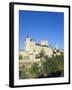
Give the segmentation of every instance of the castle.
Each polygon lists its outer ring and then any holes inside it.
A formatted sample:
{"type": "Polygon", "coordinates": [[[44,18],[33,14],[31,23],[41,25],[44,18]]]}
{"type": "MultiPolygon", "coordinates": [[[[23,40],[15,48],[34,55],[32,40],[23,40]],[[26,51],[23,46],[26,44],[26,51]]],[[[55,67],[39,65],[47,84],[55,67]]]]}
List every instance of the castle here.
{"type": "Polygon", "coordinates": [[[41,51],[44,51],[44,54],[48,56],[48,57],[52,57],[52,55],[57,55],[55,54],[60,55],[60,52],[57,52],[57,50],[50,47],[49,48],[48,41],[46,40],[40,41],[40,43],[36,43],[34,40],[29,37],[26,37],[24,44],[25,44],[24,48],[25,49],[21,51],[20,50],[19,55],[21,55],[23,60],[21,61],[30,62],[30,61],[35,62],[40,61],[39,55],[41,51]]]}

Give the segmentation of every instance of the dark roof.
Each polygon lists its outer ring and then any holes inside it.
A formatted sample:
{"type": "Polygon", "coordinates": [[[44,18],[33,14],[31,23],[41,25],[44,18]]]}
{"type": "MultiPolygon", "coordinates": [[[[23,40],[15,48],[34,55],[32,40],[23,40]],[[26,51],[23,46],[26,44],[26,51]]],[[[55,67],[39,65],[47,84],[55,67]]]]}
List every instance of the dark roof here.
{"type": "Polygon", "coordinates": [[[36,45],[43,47],[49,47],[47,45],[43,45],[36,43],[36,45]]]}

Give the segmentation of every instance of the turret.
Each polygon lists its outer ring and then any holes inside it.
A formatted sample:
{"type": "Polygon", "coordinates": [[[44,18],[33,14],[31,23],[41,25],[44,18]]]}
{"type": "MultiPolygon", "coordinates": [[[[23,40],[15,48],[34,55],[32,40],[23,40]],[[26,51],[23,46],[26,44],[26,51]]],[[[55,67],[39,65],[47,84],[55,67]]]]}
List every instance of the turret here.
{"type": "Polygon", "coordinates": [[[44,40],[40,42],[42,46],[48,46],[48,41],[46,40],[44,40]]]}
{"type": "Polygon", "coordinates": [[[28,36],[25,40],[25,49],[27,52],[30,48],[30,40],[31,40],[28,36]]]}
{"type": "Polygon", "coordinates": [[[35,42],[34,42],[32,38],[31,40],[31,38],[27,36],[25,40],[25,50],[28,51],[33,52],[35,48],[35,42]]]}

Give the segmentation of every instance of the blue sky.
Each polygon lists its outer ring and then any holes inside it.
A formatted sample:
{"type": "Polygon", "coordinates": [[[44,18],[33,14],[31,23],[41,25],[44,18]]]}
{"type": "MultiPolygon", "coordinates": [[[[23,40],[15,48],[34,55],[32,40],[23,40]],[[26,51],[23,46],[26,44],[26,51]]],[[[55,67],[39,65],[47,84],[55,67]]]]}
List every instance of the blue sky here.
{"type": "Polygon", "coordinates": [[[28,35],[32,38],[37,42],[39,43],[40,40],[48,40],[49,44],[50,45],[54,47],[56,47],[64,49],[64,13],[62,12],[50,12],[36,11],[28,11],[20,10],[19,13],[19,49],[22,50],[24,49],[24,40],[26,36],[27,35],[28,35]]]}

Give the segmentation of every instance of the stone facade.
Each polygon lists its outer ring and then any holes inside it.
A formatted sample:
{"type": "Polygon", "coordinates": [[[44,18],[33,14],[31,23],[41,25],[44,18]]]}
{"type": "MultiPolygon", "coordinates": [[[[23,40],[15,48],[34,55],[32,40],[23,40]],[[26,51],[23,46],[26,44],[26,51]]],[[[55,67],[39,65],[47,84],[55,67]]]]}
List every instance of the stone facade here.
{"type": "MultiPolygon", "coordinates": [[[[47,57],[52,57],[53,53],[54,50],[48,46],[48,41],[46,40],[40,41],[40,43],[37,43],[30,38],[28,37],[26,38],[24,44],[25,42],[24,50],[22,51],[20,51],[20,55],[22,55],[22,57],[24,60],[24,61],[28,62],[33,61],[31,62],[40,61],[40,58],[36,58],[36,55],[40,55],[38,54],[43,50],[45,55],[49,56],[47,57]]],[[[57,54],[60,55],[59,51],[57,54]]]]}

